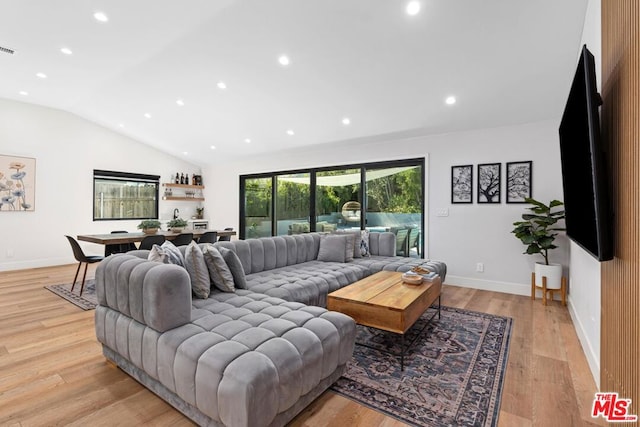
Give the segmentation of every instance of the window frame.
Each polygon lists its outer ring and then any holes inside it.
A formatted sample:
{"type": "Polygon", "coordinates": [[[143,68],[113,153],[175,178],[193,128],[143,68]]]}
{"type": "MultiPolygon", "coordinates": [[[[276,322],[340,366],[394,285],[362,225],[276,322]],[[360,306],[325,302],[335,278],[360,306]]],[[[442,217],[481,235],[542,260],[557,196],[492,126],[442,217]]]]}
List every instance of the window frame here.
{"type": "Polygon", "coordinates": [[[92,211],[93,221],[111,221],[132,220],[155,219],[159,219],[159,205],[160,175],[154,175],[126,172],[93,169],[93,178],[92,211]],[[97,196],[96,193],[96,180],[105,179],[116,181],[128,182],[147,183],[155,184],[154,205],[154,211],[152,216],[115,218],[105,218],[97,217],[96,206],[95,201],[97,196]]]}

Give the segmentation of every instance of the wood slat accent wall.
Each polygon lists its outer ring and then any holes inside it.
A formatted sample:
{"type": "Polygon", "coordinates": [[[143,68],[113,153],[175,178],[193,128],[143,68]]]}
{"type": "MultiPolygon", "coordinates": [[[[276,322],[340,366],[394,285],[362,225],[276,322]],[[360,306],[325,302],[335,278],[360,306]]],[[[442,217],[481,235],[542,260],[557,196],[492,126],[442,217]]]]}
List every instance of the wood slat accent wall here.
{"type": "Polygon", "coordinates": [[[616,391],[623,397],[632,399],[632,413],[640,415],[640,0],[602,0],[602,96],[604,101],[602,111],[602,123],[603,135],[610,145],[613,197],[615,217],[615,260],[602,264],[601,275],[601,302],[602,306],[601,343],[601,391],[616,391]]]}

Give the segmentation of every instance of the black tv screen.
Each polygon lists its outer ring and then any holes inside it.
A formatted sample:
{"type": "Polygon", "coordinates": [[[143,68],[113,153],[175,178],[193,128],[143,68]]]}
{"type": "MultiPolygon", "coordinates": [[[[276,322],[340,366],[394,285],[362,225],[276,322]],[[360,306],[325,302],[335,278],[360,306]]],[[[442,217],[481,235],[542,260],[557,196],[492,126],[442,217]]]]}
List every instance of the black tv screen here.
{"type": "Polygon", "coordinates": [[[604,143],[600,131],[599,106],[603,103],[597,90],[594,58],[585,45],[582,50],[574,79],[572,84],[559,129],[562,172],[567,236],[600,261],[613,259],[613,225],[610,206],[608,168],[604,143]]]}

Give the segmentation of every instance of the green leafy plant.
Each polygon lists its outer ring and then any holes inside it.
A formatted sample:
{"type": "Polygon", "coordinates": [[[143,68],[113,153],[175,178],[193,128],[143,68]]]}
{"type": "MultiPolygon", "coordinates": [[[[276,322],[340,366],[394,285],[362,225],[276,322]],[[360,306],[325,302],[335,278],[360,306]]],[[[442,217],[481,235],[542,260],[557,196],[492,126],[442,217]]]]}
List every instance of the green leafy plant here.
{"type": "Polygon", "coordinates": [[[170,228],[183,228],[187,226],[187,221],[183,219],[179,218],[175,219],[173,219],[168,222],[167,226],[170,228]]]}
{"type": "Polygon", "coordinates": [[[527,246],[527,248],[524,254],[541,254],[547,266],[549,264],[548,251],[558,247],[553,243],[557,235],[556,231],[563,231],[566,229],[554,226],[560,221],[565,218],[565,210],[553,210],[563,205],[563,203],[557,200],[552,200],[548,205],[531,198],[526,198],[525,201],[533,206],[528,208],[531,212],[522,215],[523,221],[513,222],[515,227],[511,232],[527,246]]]}
{"type": "Polygon", "coordinates": [[[156,220],[144,220],[136,227],[139,229],[151,229],[155,228],[160,229],[161,225],[160,221],[156,220]]]}

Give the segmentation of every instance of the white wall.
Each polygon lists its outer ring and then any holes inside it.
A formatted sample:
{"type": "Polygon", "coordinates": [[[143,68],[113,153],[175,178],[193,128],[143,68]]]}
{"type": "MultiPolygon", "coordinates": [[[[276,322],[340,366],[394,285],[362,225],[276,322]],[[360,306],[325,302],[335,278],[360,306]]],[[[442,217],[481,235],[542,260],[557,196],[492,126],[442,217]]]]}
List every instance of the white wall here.
{"type": "MultiPolygon", "coordinates": [[[[568,302],[569,310],[575,327],[595,381],[599,388],[600,370],[601,292],[601,278],[600,263],[575,243],[571,242],[570,249],[570,290],[568,302]]],[[[590,0],[587,9],[581,45],[586,43],[596,60],[596,71],[598,88],[602,88],[601,81],[601,7],[600,0],[590,0]]]]}
{"type": "MultiPolygon", "coordinates": [[[[92,221],[93,169],[101,169],[160,175],[163,182],[167,182],[176,171],[194,173],[199,173],[199,168],[182,160],[161,152],[66,112],[14,101],[0,99],[0,154],[36,158],[36,189],[35,212],[0,212],[0,271],[69,263],[75,262],[65,235],[109,232],[116,229],[135,231],[139,221],[92,221]]],[[[184,219],[195,213],[196,203],[181,203],[160,201],[160,218],[168,218],[177,206],[180,210],[184,219]]],[[[86,253],[103,254],[104,248],[100,245],[82,243],[86,253]]]]}
{"type": "MultiPolygon", "coordinates": [[[[203,172],[214,185],[207,187],[207,200],[224,201],[224,208],[207,207],[214,226],[233,226],[237,228],[239,224],[239,175],[244,174],[288,170],[310,167],[422,157],[428,156],[426,200],[428,215],[426,222],[428,236],[427,247],[429,257],[445,261],[448,266],[447,283],[526,295],[530,295],[530,276],[536,258],[522,254],[524,247],[510,232],[514,221],[519,220],[525,208],[520,204],[506,204],[504,197],[504,163],[511,161],[533,160],[533,197],[548,202],[554,198],[562,199],[562,195],[557,122],[547,121],[524,125],[365,144],[334,144],[267,155],[262,155],[232,163],[216,165],[203,172]],[[497,162],[503,163],[503,203],[494,205],[482,204],[463,205],[450,203],[450,182],[451,166],[455,165],[497,162]],[[449,217],[436,217],[436,211],[445,208],[449,210],[449,217]],[[484,262],[485,273],[476,273],[475,268],[477,262],[484,262]]],[[[568,265],[568,245],[566,239],[561,239],[561,247],[552,255],[553,261],[568,265]]],[[[477,172],[474,165],[474,183],[477,172]]]]}

